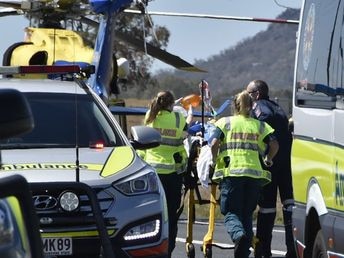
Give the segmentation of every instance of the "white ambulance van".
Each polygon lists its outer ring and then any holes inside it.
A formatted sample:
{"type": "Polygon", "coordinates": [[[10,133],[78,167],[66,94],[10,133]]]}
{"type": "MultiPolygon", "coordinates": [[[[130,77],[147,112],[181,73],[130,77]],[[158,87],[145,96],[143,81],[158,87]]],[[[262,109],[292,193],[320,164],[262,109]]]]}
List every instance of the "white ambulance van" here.
{"type": "Polygon", "coordinates": [[[294,126],[294,138],[292,154],[293,186],[296,206],[293,214],[294,232],[296,246],[299,257],[344,257],[344,1],[338,0],[304,0],[301,12],[298,37],[294,83],[293,116],[294,126]]]}

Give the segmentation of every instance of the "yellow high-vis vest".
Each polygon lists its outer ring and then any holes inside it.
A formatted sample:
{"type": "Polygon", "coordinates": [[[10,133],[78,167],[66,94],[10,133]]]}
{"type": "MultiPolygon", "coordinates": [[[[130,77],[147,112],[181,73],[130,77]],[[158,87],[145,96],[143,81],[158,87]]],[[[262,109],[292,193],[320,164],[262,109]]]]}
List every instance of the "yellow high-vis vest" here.
{"type": "Polygon", "coordinates": [[[224,139],[220,145],[219,154],[217,157],[216,165],[214,174],[218,176],[222,174],[224,178],[229,176],[234,177],[245,176],[261,180],[263,185],[271,181],[271,175],[269,171],[263,169],[259,160],[259,156],[264,154],[266,145],[263,141],[266,136],[272,133],[274,129],[266,123],[250,117],[247,118],[241,115],[236,115],[238,116],[225,117],[218,120],[215,125],[224,132],[224,139]]]}
{"type": "Polygon", "coordinates": [[[183,144],[183,133],[186,123],[185,118],[178,112],[171,112],[163,110],[159,112],[155,120],[151,123],[147,125],[156,129],[161,133],[162,139],[160,146],[150,149],[146,150],[145,157],[144,156],[145,161],[151,165],[156,169],[157,173],[164,174],[169,174],[175,172],[180,173],[184,172],[186,165],[187,160],[187,156],[186,151],[183,144]]]}

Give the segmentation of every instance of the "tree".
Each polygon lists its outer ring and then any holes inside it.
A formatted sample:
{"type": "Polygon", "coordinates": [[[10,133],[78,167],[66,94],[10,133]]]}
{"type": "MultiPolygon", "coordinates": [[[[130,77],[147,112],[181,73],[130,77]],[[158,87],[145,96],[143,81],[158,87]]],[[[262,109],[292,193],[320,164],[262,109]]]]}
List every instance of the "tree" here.
{"type": "MultiPolygon", "coordinates": [[[[98,15],[91,15],[87,14],[88,10],[85,5],[89,1],[83,0],[75,2],[66,2],[67,6],[58,6],[59,12],[56,6],[42,5],[42,12],[36,12],[33,17],[30,12],[25,15],[30,21],[30,26],[48,28],[57,28],[73,30],[78,32],[83,39],[85,44],[93,48],[97,34],[97,27],[94,27],[87,23],[83,23],[80,17],[86,17],[98,23],[100,18],[98,15]]],[[[116,16],[115,23],[115,33],[120,32],[137,39],[142,42],[143,49],[146,42],[164,50],[168,44],[170,33],[166,27],[154,25],[148,15],[140,15],[121,12],[116,16]]],[[[118,58],[123,57],[129,61],[130,65],[130,72],[126,86],[130,91],[133,88],[140,88],[141,91],[151,87],[156,87],[157,81],[153,79],[150,72],[153,62],[153,58],[149,56],[144,52],[138,50],[131,46],[126,42],[119,40],[115,38],[115,46],[112,53],[108,53],[114,55],[118,58]]]]}
{"type": "MultiPolygon", "coordinates": [[[[140,40],[143,46],[147,43],[162,49],[166,48],[169,40],[170,34],[166,27],[154,25],[151,21],[150,17],[146,15],[139,15],[124,13],[118,15],[116,22],[116,30],[130,35],[130,36],[140,40]]],[[[116,48],[115,50],[117,57],[126,57],[130,63],[130,74],[127,86],[129,91],[134,88],[138,88],[142,91],[152,87],[157,87],[157,81],[153,79],[150,71],[153,63],[153,58],[148,55],[144,52],[142,52],[130,46],[126,42],[120,41],[116,41],[116,48]]]]}

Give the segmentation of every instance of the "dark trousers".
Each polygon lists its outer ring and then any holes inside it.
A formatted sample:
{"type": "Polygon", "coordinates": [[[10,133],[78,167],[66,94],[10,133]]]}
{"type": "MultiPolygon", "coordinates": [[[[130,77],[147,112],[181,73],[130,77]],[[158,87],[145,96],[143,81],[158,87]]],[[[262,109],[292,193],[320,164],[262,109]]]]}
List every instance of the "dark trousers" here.
{"type": "Polygon", "coordinates": [[[294,247],[292,231],[292,208],[294,204],[290,160],[286,154],[283,158],[274,161],[274,166],[269,169],[272,175],[272,181],[262,188],[260,198],[258,202],[259,210],[257,220],[257,237],[259,240],[259,248],[257,257],[265,256],[269,257],[271,254],[271,250],[272,232],[274,225],[276,214],[276,209],[277,195],[279,193],[283,208],[283,215],[285,230],[285,235],[287,250],[291,258],[295,252],[294,247]]]}
{"type": "Polygon", "coordinates": [[[180,206],[181,202],[182,178],[182,176],[175,173],[169,174],[159,174],[159,177],[164,189],[167,202],[168,211],[169,229],[169,257],[171,257],[172,252],[174,249],[176,244],[176,240],[178,228],[178,219],[177,212],[180,206]]]}
{"type": "Polygon", "coordinates": [[[242,250],[237,250],[237,255],[235,252],[235,258],[245,258],[249,257],[250,251],[249,249],[251,245],[253,235],[252,222],[252,215],[257,205],[258,195],[261,188],[261,184],[259,180],[252,178],[243,176],[241,177],[226,177],[219,183],[220,191],[220,206],[221,212],[224,216],[226,230],[235,244],[237,246],[240,239],[244,236],[244,241],[239,248],[242,250]]]}

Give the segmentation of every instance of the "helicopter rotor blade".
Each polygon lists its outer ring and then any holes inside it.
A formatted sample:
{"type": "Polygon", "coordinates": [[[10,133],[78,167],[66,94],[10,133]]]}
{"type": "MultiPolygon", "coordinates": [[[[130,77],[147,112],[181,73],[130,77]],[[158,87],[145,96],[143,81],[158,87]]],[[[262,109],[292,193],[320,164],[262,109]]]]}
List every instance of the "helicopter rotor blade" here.
{"type": "MultiPolygon", "coordinates": [[[[116,32],[119,39],[126,42],[131,45],[138,50],[146,53],[153,57],[158,59],[178,69],[191,72],[207,72],[203,70],[194,66],[186,61],[182,59],[178,56],[171,54],[166,51],[159,48],[140,39],[136,38],[124,33],[116,32]]],[[[12,0],[5,1],[0,1],[0,6],[10,8],[14,8],[10,12],[6,12],[0,13],[0,17],[10,15],[19,14],[22,10],[24,2],[26,7],[25,12],[37,12],[38,8],[42,8],[41,12],[35,14],[40,15],[46,11],[50,16],[54,13],[49,12],[52,7],[61,12],[69,11],[73,11],[73,5],[78,6],[82,1],[65,0],[53,1],[40,0],[34,1],[20,1],[12,0]],[[58,5],[56,7],[52,4],[56,3],[58,5]],[[34,3],[38,4],[33,6],[34,5],[30,5],[34,3]]],[[[80,21],[93,26],[98,27],[98,23],[88,18],[83,15],[78,15],[80,21]]]]}
{"type": "MultiPolygon", "coordinates": [[[[190,72],[208,72],[194,66],[181,58],[148,43],[145,43],[146,45],[147,54],[164,62],[178,69],[190,72]]],[[[140,51],[145,52],[144,42],[140,39],[138,39],[122,32],[116,31],[115,33],[118,38],[123,41],[131,45],[136,49],[140,51]]],[[[80,21],[91,26],[98,26],[98,22],[95,21],[86,17],[81,17],[80,21]]]]}
{"type": "Polygon", "coordinates": [[[0,17],[10,16],[17,15],[21,15],[21,12],[18,10],[11,8],[0,8],[0,17]]]}
{"type": "MultiPolygon", "coordinates": [[[[172,66],[178,69],[190,72],[206,72],[206,71],[196,67],[186,61],[182,59],[178,56],[172,54],[157,47],[156,47],[149,43],[145,43],[146,45],[147,54],[148,54],[153,57],[158,59],[163,62],[172,66]]],[[[131,45],[136,49],[140,51],[145,52],[144,42],[141,40],[124,33],[120,32],[116,32],[116,36],[121,40],[131,45]]]]}
{"type": "Polygon", "coordinates": [[[0,13],[3,13],[2,16],[13,15],[17,13],[11,12],[6,13],[3,9],[7,9],[12,8],[12,11],[18,10],[18,14],[27,14],[31,17],[35,17],[39,19],[43,17],[48,20],[54,20],[58,19],[63,20],[66,18],[76,20],[82,15],[86,15],[90,13],[89,3],[88,5],[85,1],[79,0],[6,0],[0,0],[0,13]]]}
{"type": "Polygon", "coordinates": [[[98,22],[84,16],[81,16],[80,19],[81,22],[93,27],[98,27],[99,25],[99,23],[98,22]]]}
{"type": "Polygon", "coordinates": [[[21,5],[22,1],[0,1],[0,6],[2,7],[13,8],[17,10],[17,9],[21,9],[21,5]]]}
{"type": "MultiPolygon", "coordinates": [[[[149,15],[166,16],[184,17],[195,18],[217,19],[226,20],[246,21],[257,22],[278,23],[296,24],[296,25],[300,22],[297,20],[280,19],[260,18],[247,17],[229,16],[218,15],[202,14],[185,13],[165,12],[161,12],[154,11],[145,13],[149,15]]],[[[125,9],[124,11],[125,13],[138,14],[142,14],[142,12],[138,10],[129,9],[125,9]]]]}

